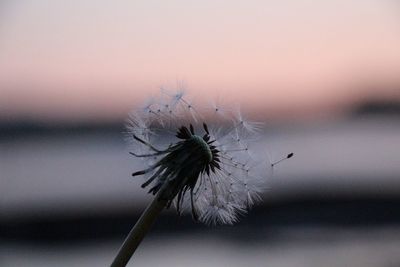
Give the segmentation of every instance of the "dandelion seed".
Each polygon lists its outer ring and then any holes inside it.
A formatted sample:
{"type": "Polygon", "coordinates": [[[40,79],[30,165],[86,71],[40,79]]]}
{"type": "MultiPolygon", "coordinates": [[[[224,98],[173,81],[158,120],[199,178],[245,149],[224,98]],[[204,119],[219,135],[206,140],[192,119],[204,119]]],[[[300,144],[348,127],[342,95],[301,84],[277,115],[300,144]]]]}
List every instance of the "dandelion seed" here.
{"type": "MultiPolygon", "coordinates": [[[[144,169],[133,173],[133,176],[146,176],[146,181],[142,184],[143,188],[150,188],[148,192],[154,194],[160,193],[159,198],[167,201],[167,207],[174,203],[179,214],[185,210],[190,211],[194,220],[199,220],[207,224],[231,224],[237,221],[238,215],[244,212],[260,199],[259,195],[265,186],[266,179],[256,171],[256,166],[249,143],[257,137],[257,131],[262,124],[246,120],[240,112],[236,114],[232,112],[228,113],[226,108],[221,118],[210,118],[210,123],[206,122],[200,108],[190,101],[182,90],[176,93],[167,93],[164,89],[163,93],[165,98],[146,105],[145,109],[139,111],[131,115],[127,125],[127,135],[133,147],[132,155],[151,163],[144,169]],[[218,125],[214,125],[213,121],[218,121],[218,125]]],[[[213,116],[219,116],[217,111],[213,116]]]]}

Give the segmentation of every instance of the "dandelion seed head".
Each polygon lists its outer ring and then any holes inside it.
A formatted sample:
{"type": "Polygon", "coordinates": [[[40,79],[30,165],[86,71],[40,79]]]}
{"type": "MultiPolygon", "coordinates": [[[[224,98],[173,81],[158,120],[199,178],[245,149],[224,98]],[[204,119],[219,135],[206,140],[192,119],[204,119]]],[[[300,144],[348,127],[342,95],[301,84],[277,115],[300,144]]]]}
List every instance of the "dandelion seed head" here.
{"type": "Polygon", "coordinates": [[[199,220],[207,224],[233,224],[238,220],[238,216],[246,212],[248,208],[260,200],[260,194],[265,187],[267,173],[259,171],[259,167],[264,165],[258,163],[253,153],[251,143],[257,140],[258,130],[262,128],[260,123],[247,120],[243,115],[218,106],[211,106],[214,111],[211,117],[203,116],[203,110],[206,114],[210,107],[202,108],[186,96],[183,90],[171,93],[163,89],[160,98],[147,103],[145,107],[132,113],[127,121],[126,130],[126,135],[132,148],[131,154],[136,157],[142,159],[145,164],[144,169],[133,173],[132,176],[144,176],[146,180],[142,185],[143,188],[150,187],[149,192],[168,201],[168,208],[173,202],[179,214],[183,211],[190,211],[195,220],[199,220]]]}

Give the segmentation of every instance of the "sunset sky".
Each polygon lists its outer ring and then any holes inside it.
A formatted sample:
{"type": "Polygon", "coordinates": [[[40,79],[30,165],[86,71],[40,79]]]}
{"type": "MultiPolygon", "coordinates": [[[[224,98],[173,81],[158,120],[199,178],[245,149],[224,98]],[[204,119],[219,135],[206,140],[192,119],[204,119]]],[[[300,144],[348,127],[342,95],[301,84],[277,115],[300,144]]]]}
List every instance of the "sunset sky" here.
{"type": "Polygon", "coordinates": [[[379,97],[383,98],[400,97],[400,4],[394,0],[312,1],[160,1],[53,1],[49,0],[27,1],[6,1],[0,2],[0,118],[7,119],[62,120],[110,120],[123,118],[130,109],[138,105],[162,86],[172,88],[183,81],[191,95],[202,98],[226,98],[228,102],[239,103],[246,109],[264,118],[279,117],[314,116],[319,113],[326,114],[343,109],[350,104],[369,98],[379,97]]]}

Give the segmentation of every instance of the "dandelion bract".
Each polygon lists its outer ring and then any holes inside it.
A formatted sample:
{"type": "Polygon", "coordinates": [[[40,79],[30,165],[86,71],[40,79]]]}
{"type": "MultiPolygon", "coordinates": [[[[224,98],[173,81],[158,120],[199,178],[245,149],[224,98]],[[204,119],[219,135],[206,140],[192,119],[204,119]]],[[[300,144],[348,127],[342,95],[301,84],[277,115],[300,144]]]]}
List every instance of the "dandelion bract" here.
{"type": "Polygon", "coordinates": [[[246,212],[248,208],[260,199],[259,195],[265,186],[266,174],[259,170],[259,166],[265,166],[253,153],[252,144],[256,143],[262,124],[246,120],[242,113],[227,108],[216,106],[202,107],[192,103],[182,90],[173,94],[162,92],[160,97],[152,100],[143,108],[132,113],[127,124],[127,137],[132,146],[131,154],[143,160],[143,168],[133,173],[133,176],[145,176],[146,180],[141,187],[149,187],[149,193],[155,194],[159,197],[168,200],[167,207],[174,203],[179,214],[185,210],[190,211],[194,219],[209,224],[231,224],[237,221],[239,214],[246,212]]]}

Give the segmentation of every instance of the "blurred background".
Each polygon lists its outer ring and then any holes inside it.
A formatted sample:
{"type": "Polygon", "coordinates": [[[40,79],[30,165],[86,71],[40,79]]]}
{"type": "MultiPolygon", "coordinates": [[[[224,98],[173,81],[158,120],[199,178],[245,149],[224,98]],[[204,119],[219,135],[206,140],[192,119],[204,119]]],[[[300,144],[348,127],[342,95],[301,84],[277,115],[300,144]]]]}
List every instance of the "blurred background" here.
{"type": "Polygon", "coordinates": [[[206,105],[212,99],[230,106],[238,105],[251,118],[265,122],[266,127],[257,149],[275,159],[294,151],[295,157],[276,166],[273,177],[268,177],[271,188],[263,197],[264,201],[233,226],[207,227],[193,222],[189,216],[177,217],[173,211],[164,212],[131,261],[130,266],[364,266],[400,266],[400,35],[400,4],[395,0],[307,1],[99,1],[1,0],[0,5],[0,266],[108,266],[129,230],[151,198],[140,188],[141,180],[132,178],[131,174],[140,165],[131,157],[123,139],[124,121],[131,110],[139,107],[162,87],[173,89],[183,85],[198,103],[206,105]]]}

